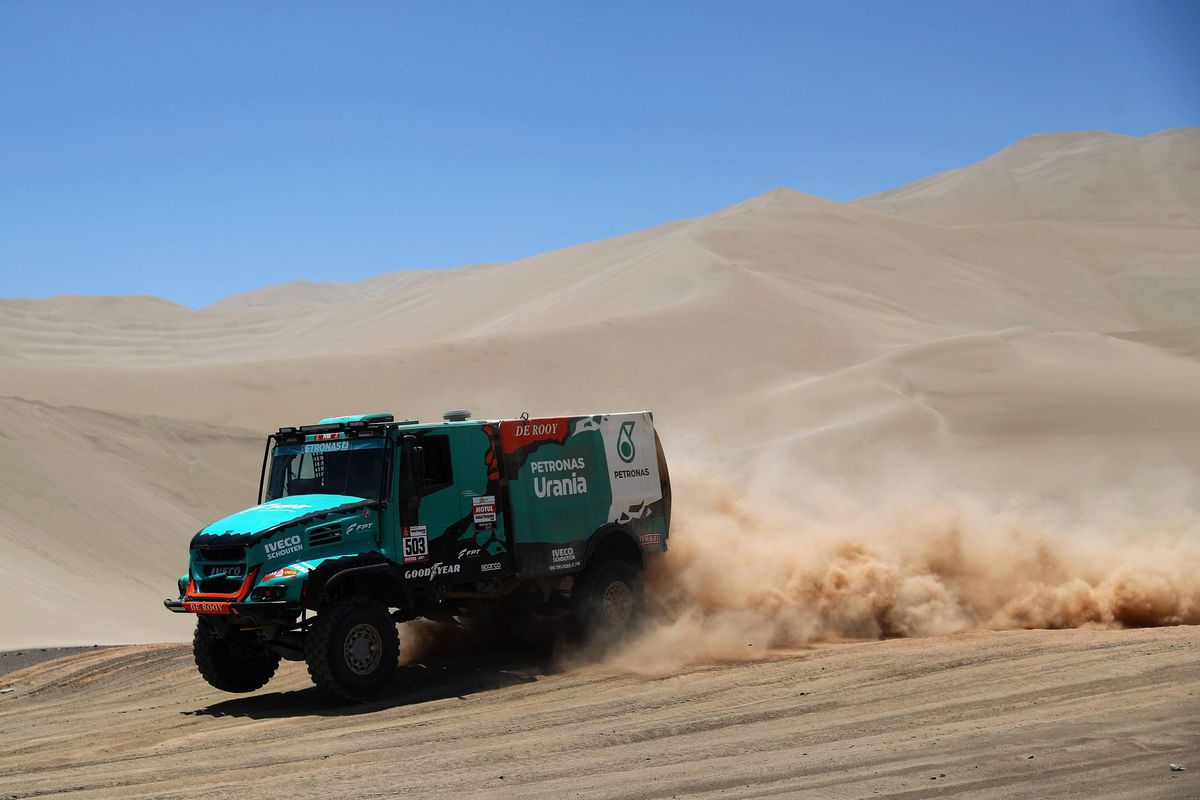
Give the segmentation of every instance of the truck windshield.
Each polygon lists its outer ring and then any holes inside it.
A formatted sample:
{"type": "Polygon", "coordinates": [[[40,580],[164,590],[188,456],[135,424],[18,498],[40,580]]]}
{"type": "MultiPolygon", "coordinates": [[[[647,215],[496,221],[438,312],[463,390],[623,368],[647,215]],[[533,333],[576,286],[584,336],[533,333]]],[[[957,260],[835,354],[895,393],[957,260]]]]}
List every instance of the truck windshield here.
{"type": "Polygon", "coordinates": [[[386,439],[341,440],[278,445],[272,451],[264,501],[299,495],[314,494],[335,494],[379,501],[384,490],[385,448],[386,439]]]}

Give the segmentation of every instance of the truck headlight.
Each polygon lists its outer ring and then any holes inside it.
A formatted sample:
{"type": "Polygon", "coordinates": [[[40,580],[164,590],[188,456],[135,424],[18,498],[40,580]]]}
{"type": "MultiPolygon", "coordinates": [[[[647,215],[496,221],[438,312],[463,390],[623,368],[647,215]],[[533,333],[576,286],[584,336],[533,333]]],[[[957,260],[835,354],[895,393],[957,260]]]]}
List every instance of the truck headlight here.
{"type": "Polygon", "coordinates": [[[257,587],[251,592],[250,601],[267,601],[283,599],[286,596],[287,586],[263,586],[257,587]]]}

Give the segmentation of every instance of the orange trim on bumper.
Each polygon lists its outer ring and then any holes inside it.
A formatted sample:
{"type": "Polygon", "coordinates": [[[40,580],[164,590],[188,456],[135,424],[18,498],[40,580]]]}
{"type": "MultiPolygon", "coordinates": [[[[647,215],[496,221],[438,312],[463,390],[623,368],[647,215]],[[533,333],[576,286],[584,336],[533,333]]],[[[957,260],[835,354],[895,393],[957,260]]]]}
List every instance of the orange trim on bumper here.
{"type": "Polygon", "coordinates": [[[202,614],[229,614],[231,602],[239,602],[245,599],[256,577],[257,569],[249,571],[238,590],[232,593],[218,593],[196,594],[194,580],[189,576],[187,591],[184,598],[183,607],[187,612],[202,614]]]}

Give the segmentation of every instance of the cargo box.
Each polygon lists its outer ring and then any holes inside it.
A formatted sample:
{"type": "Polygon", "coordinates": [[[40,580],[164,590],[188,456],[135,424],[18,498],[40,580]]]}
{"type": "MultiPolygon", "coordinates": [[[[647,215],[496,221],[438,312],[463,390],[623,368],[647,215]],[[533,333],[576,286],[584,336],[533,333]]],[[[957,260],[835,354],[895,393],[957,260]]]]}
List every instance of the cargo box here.
{"type": "Polygon", "coordinates": [[[620,526],[633,534],[644,551],[665,550],[670,496],[664,497],[665,482],[660,470],[661,453],[649,411],[589,416],[521,419],[500,422],[500,438],[510,506],[513,545],[518,573],[522,579],[577,571],[586,560],[588,543],[605,526],[620,526]]]}

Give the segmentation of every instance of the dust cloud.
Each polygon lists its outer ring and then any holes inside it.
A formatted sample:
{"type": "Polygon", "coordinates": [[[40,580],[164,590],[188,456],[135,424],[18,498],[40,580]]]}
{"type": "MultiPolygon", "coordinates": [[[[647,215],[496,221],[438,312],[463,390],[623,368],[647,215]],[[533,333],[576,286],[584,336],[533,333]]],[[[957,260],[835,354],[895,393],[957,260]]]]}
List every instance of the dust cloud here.
{"type": "Polygon", "coordinates": [[[641,674],[666,675],[687,665],[752,660],[819,642],[944,635],[979,629],[1052,629],[1082,627],[1135,627],[1200,624],[1200,516],[1179,491],[1165,489],[1157,497],[1140,490],[1133,501],[1109,492],[1097,498],[1085,513],[1068,513],[1052,503],[1025,498],[1001,504],[939,488],[939,481],[912,476],[868,496],[800,474],[788,463],[761,463],[735,482],[728,467],[676,460],[672,466],[674,509],[668,554],[653,560],[647,574],[645,623],[628,641],[596,647],[553,633],[538,645],[511,635],[506,619],[466,620],[460,626],[421,620],[402,626],[402,660],[407,663],[481,657],[500,651],[550,657],[556,668],[571,669],[590,664],[641,674]]]}
{"type": "Polygon", "coordinates": [[[609,665],[636,672],[664,674],[687,664],[755,659],[776,651],[823,641],[948,634],[978,629],[1163,626],[1200,623],[1200,529],[1195,511],[1163,498],[1126,503],[1107,495],[1101,508],[1071,517],[1028,500],[997,507],[977,498],[938,491],[927,482],[885,490],[868,500],[806,478],[778,465],[765,466],[739,486],[717,476],[728,473],[684,463],[674,467],[675,512],[667,557],[656,560],[647,576],[648,619],[642,632],[604,660],[609,665]]]}

